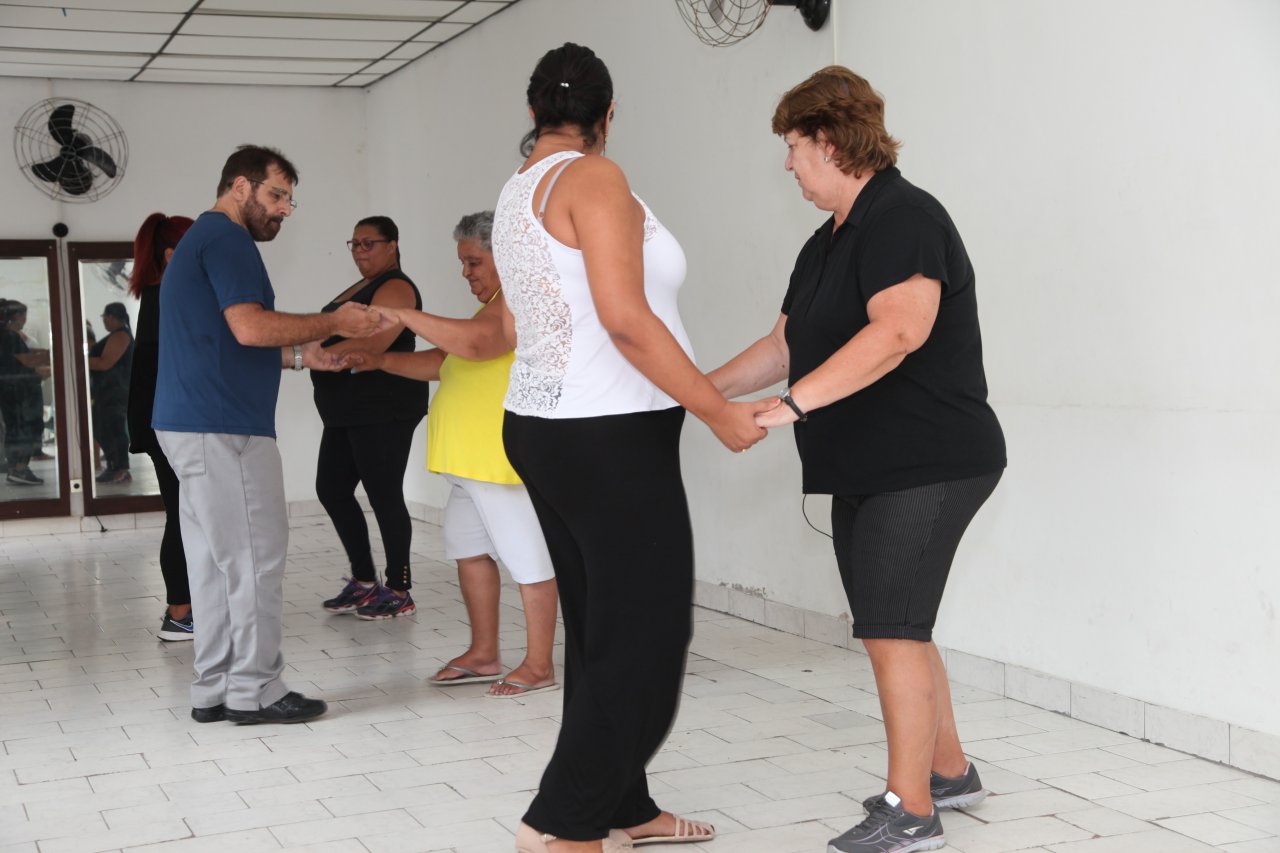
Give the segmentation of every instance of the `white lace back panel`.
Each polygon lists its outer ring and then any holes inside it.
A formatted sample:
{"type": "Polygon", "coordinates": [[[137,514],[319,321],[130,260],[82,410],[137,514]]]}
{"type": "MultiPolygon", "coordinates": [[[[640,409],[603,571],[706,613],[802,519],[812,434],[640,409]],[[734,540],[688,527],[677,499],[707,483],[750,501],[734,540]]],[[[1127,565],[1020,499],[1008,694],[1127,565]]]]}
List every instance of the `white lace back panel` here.
{"type": "MultiPolygon", "coordinates": [[[[492,241],[494,260],[515,325],[517,344],[504,408],[517,414],[550,418],[587,417],[663,409],[675,406],[675,401],[651,383],[621,355],[601,325],[590,292],[581,252],[561,244],[546,231],[532,209],[532,193],[549,170],[567,159],[583,156],[576,152],[562,152],[544,158],[523,173],[516,173],[503,188],[495,212],[492,241]]],[[[692,360],[692,349],[678,313],[677,296],[686,272],[686,258],[677,241],[640,200],[645,213],[643,261],[645,294],[651,307],[692,360]]]]}

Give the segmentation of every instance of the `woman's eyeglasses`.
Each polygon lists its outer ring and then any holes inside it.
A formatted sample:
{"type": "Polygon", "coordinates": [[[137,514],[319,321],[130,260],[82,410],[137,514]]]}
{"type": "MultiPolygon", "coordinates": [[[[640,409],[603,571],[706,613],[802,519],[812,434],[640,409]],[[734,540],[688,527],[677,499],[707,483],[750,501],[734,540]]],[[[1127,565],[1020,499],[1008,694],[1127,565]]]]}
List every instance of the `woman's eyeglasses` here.
{"type": "Polygon", "coordinates": [[[347,240],[346,245],[349,251],[354,251],[358,248],[368,251],[372,249],[375,245],[383,243],[389,243],[390,241],[386,239],[361,239],[359,240],[347,240]]]}

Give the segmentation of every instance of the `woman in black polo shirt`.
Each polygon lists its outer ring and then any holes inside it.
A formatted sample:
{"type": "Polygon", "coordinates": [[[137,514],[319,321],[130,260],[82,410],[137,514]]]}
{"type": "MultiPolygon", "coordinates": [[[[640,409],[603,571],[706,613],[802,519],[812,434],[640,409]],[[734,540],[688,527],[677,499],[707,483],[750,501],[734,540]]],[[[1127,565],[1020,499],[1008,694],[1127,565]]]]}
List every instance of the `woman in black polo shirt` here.
{"type": "Polygon", "coordinates": [[[942,846],[942,829],[934,808],[970,807],[986,795],[958,740],[945,670],[931,635],[953,555],[969,522],[995,487],[1006,464],[1003,431],[988,404],[972,268],[952,219],[933,197],[904,180],[895,166],[898,144],[883,127],[883,101],[865,80],[841,66],[821,70],[783,96],[773,116],[773,129],[788,145],[786,169],[793,173],[805,198],[831,215],[800,250],[778,321],[770,333],[710,375],[729,398],[756,391],[786,378],[790,385],[773,409],[756,417],[763,427],[794,425],[806,493],[831,494],[835,555],[854,619],[853,635],[862,639],[872,661],[889,738],[888,791],[865,801],[867,820],[830,842],[835,853],[924,850],[942,846]]]}

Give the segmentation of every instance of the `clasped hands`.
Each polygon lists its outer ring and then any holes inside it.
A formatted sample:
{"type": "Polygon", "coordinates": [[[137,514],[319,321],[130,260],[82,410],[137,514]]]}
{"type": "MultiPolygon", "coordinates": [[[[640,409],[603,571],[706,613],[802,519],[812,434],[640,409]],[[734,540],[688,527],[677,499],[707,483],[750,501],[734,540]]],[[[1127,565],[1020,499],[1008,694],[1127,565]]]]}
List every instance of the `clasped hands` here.
{"type": "MultiPolygon", "coordinates": [[[[334,311],[335,333],[346,338],[366,338],[392,329],[401,325],[397,317],[391,312],[381,310],[377,307],[346,301],[334,311]]],[[[382,354],[356,351],[334,352],[323,348],[320,341],[312,341],[301,345],[303,367],[308,369],[332,372],[351,368],[376,369],[381,365],[367,366],[369,359],[382,354]],[[364,356],[361,361],[357,356],[364,356]]]]}
{"type": "Polygon", "coordinates": [[[792,423],[796,419],[794,413],[776,397],[769,397],[758,400],[738,402],[726,401],[720,412],[708,421],[708,425],[719,440],[729,449],[736,452],[743,452],[767,436],[768,429],[792,423]]]}
{"type": "Polygon", "coordinates": [[[391,329],[401,324],[395,316],[376,307],[348,301],[340,305],[333,313],[336,324],[336,334],[349,338],[359,338],[371,336],[391,329]]]}

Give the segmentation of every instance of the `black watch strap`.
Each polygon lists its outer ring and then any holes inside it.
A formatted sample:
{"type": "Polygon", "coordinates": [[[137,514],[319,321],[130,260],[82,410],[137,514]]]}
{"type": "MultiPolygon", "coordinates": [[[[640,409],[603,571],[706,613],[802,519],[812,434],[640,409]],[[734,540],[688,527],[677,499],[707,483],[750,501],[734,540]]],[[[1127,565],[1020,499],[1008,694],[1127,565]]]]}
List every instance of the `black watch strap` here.
{"type": "Polygon", "coordinates": [[[796,404],[791,395],[790,388],[784,390],[780,396],[780,400],[790,408],[796,415],[798,421],[802,422],[807,420],[808,415],[796,404]]]}

